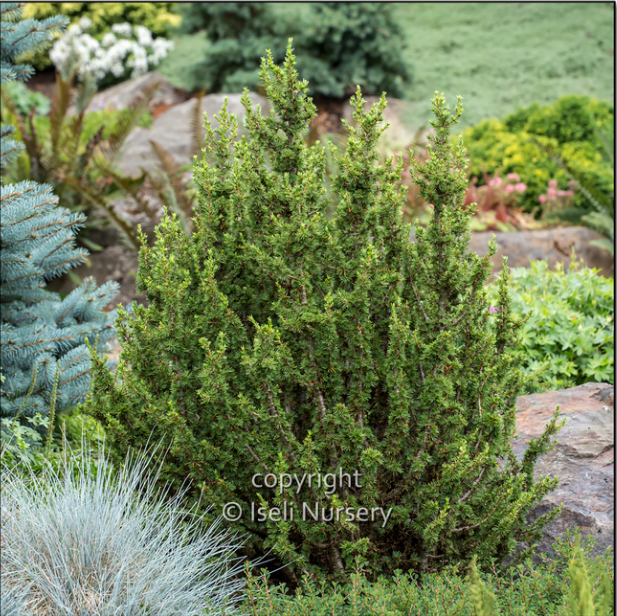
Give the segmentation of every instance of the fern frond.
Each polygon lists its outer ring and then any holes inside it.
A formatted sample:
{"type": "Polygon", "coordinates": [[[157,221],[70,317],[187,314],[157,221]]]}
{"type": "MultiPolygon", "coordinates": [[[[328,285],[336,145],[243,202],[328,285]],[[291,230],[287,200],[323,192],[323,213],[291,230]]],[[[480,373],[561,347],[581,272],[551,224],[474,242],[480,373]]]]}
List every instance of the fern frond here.
{"type": "Polygon", "coordinates": [[[43,182],[47,180],[47,173],[45,169],[45,178],[41,174],[41,164],[42,146],[38,136],[34,122],[34,117],[35,109],[33,105],[30,111],[28,118],[30,133],[31,151],[28,152],[30,159],[32,178],[34,181],[43,182]]]}
{"type": "Polygon", "coordinates": [[[61,77],[60,73],[56,73],[56,88],[52,97],[49,115],[50,123],[51,149],[51,157],[49,162],[51,166],[55,166],[58,162],[60,153],[60,142],[63,135],[63,128],[70,101],[70,94],[75,76],[74,72],[67,82],[61,77]]]}
{"type": "Polygon", "coordinates": [[[9,112],[14,116],[18,116],[20,115],[17,110],[15,103],[11,97],[6,89],[0,89],[0,95],[2,102],[6,107],[9,112]]]}
{"type": "Polygon", "coordinates": [[[142,93],[135,97],[129,106],[121,112],[122,114],[105,144],[101,144],[100,149],[108,164],[113,164],[119,152],[121,147],[141,116],[146,112],[153,95],[160,82],[156,81],[142,91],[142,93]]]}
{"type": "Polygon", "coordinates": [[[185,196],[186,188],[183,186],[178,187],[173,185],[169,177],[165,172],[155,168],[150,171],[141,168],[147,175],[149,182],[156,192],[161,202],[169,206],[173,212],[177,214],[183,230],[185,234],[190,235],[192,231],[192,222],[191,218],[192,204],[189,205],[187,214],[185,205],[188,200],[185,196]],[[184,197],[184,201],[180,202],[179,197],[184,197]]]}
{"type": "Polygon", "coordinates": [[[590,243],[595,246],[608,250],[614,256],[614,218],[597,212],[593,212],[582,217],[583,224],[609,239],[594,240],[590,243]]]}
{"type": "Polygon", "coordinates": [[[108,214],[120,233],[125,235],[128,239],[132,248],[139,251],[141,245],[139,241],[137,233],[131,224],[121,217],[117,215],[112,205],[105,200],[102,196],[94,192],[88,185],[82,184],[74,178],[70,177],[65,180],[88,200],[93,204],[103,209],[108,214]]]}
{"type": "Polygon", "coordinates": [[[602,145],[608,160],[609,160],[612,167],[614,167],[614,134],[609,133],[605,131],[601,131],[595,128],[594,132],[596,136],[602,145]]]}
{"type": "Polygon", "coordinates": [[[162,166],[165,173],[171,178],[177,176],[180,172],[180,166],[166,150],[159,144],[152,140],[149,141],[162,166]]]}
{"type": "Polygon", "coordinates": [[[95,135],[88,141],[84,154],[80,158],[78,168],[79,172],[80,171],[84,170],[87,166],[94,152],[97,145],[101,142],[105,126],[101,126],[95,135]]]}
{"type": "MultiPolygon", "coordinates": [[[[166,176],[166,184],[173,194],[174,210],[185,222],[185,231],[192,227],[191,221],[193,210],[193,202],[188,198],[187,191],[187,187],[183,179],[183,169],[161,145],[154,141],[150,140],[151,145],[161,163],[163,172],[166,176]]],[[[153,173],[144,170],[151,181],[155,182],[153,173]]]]}
{"type": "Polygon", "coordinates": [[[602,194],[594,188],[588,185],[579,173],[570,167],[567,163],[556,150],[548,145],[540,143],[537,139],[530,137],[531,141],[545,153],[556,164],[567,174],[570,179],[575,181],[578,187],[596,211],[609,215],[614,215],[614,202],[613,197],[607,199],[605,195],[602,194]]]}
{"type": "Polygon", "coordinates": [[[89,73],[85,73],[78,87],[75,101],[76,111],[78,116],[83,116],[94,95],[97,93],[97,84],[93,77],[89,73]]]}
{"type": "Polygon", "coordinates": [[[191,115],[191,122],[192,136],[191,161],[194,156],[199,156],[202,150],[205,147],[203,125],[203,118],[201,112],[201,108],[202,100],[205,94],[205,89],[202,89],[197,95],[194,109],[191,115]]]}
{"type": "Polygon", "coordinates": [[[93,160],[103,175],[110,178],[127,194],[135,201],[140,210],[145,214],[156,224],[158,223],[158,215],[144,190],[141,186],[143,182],[143,176],[137,181],[130,178],[123,177],[110,166],[105,159],[100,156],[94,156],[93,160]]]}

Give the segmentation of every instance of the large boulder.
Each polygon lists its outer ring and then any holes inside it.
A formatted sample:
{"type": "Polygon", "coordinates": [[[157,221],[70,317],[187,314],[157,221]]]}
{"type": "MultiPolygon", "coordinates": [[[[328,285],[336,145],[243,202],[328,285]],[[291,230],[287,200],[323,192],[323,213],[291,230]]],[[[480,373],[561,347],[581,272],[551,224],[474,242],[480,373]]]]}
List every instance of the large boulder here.
{"type": "Polygon", "coordinates": [[[554,558],[553,543],[559,538],[565,538],[566,530],[573,531],[575,527],[580,528],[583,539],[591,537],[597,542],[591,554],[595,556],[604,553],[607,547],[614,545],[614,387],[608,384],[589,383],[573,388],[518,397],[516,422],[517,436],[513,442],[513,451],[520,462],[531,438],[539,438],[558,405],[565,424],[554,438],[555,446],[553,450],[539,459],[534,471],[534,481],[541,476],[559,477],[559,484],[556,490],[544,497],[542,501],[527,517],[531,524],[540,516],[561,505],[562,509],[556,518],[545,528],[534,559],[538,563],[541,552],[554,558]]]}
{"type": "Polygon", "coordinates": [[[582,259],[587,267],[599,269],[602,275],[608,278],[614,278],[614,259],[608,251],[591,244],[591,242],[603,238],[599,234],[585,227],[575,226],[559,228],[508,232],[478,232],[472,233],[470,248],[482,257],[488,252],[488,244],[494,234],[497,245],[497,253],[491,258],[494,273],[500,272],[502,267],[502,256],[508,256],[508,267],[529,267],[531,261],[546,260],[550,269],[555,269],[556,263],[562,263],[567,267],[571,260],[572,247],[574,249],[577,261],[582,259]]]}
{"type": "MultiPolygon", "coordinates": [[[[549,268],[554,271],[557,264],[563,264],[566,269],[570,266],[573,247],[577,262],[582,259],[585,266],[598,269],[602,275],[608,278],[614,278],[614,257],[607,251],[590,243],[603,237],[599,234],[585,227],[574,226],[549,229],[508,232],[471,232],[470,249],[483,257],[488,251],[489,242],[494,235],[498,251],[491,258],[493,269],[493,280],[501,272],[504,255],[508,258],[507,263],[508,267],[530,267],[531,261],[546,260],[549,268]]],[[[415,236],[413,226],[410,231],[410,240],[414,242],[415,236]]]]}
{"type": "MultiPolygon", "coordinates": [[[[123,109],[131,105],[138,97],[142,96],[145,89],[157,84],[149,104],[149,109],[151,113],[162,107],[170,107],[186,101],[188,93],[175,87],[160,74],[154,71],[121,83],[96,93],[93,97],[89,106],[95,108],[99,107],[116,110],[123,109]]],[[[76,113],[75,105],[71,105],[66,114],[71,115],[76,113]]]]}
{"type": "MultiPolygon", "coordinates": [[[[191,99],[169,109],[156,118],[149,129],[138,127],[133,130],[124,143],[123,150],[118,159],[117,167],[123,174],[137,178],[141,172],[141,168],[150,169],[154,166],[161,168],[162,166],[150,142],[153,141],[159,144],[172,158],[178,165],[186,165],[192,162],[194,137],[193,121],[197,99],[191,99]]],[[[205,112],[214,130],[220,125],[213,115],[219,114],[226,98],[228,99],[227,112],[237,116],[239,137],[242,133],[245,111],[241,101],[242,94],[212,94],[203,97],[201,101],[200,118],[200,127],[204,124],[203,117],[205,112]]],[[[255,110],[256,105],[260,105],[263,112],[267,106],[267,100],[260,95],[252,92],[248,94],[255,110]]]]}
{"type": "MultiPolygon", "coordinates": [[[[420,139],[422,142],[422,137],[414,131],[410,129],[404,119],[408,109],[411,107],[412,103],[403,100],[387,97],[387,106],[382,114],[384,123],[389,123],[390,127],[383,135],[381,139],[393,150],[401,150],[407,148],[409,144],[420,139]]],[[[343,104],[341,116],[346,122],[352,123],[354,110],[349,101],[343,104]]],[[[370,112],[372,106],[380,100],[379,96],[362,96],[365,101],[363,108],[366,112],[370,112]]],[[[424,132],[431,127],[422,127],[424,132]]]]}

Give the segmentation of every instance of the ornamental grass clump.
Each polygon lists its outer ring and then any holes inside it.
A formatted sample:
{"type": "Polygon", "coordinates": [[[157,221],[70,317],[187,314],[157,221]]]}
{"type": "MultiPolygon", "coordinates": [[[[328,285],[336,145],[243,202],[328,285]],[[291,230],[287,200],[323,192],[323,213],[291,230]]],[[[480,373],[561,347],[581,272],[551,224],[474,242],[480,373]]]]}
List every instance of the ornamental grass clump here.
{"type": "Polygon", "coordinates": [[[204,528],[201,517],[195,517],[181,507],[182,492],[171,498],[156,489],[157,475],[146,472],[149,456],[143,453],[135,457],[129,454],[122,468],[114,469],[102,451],[96,464],[82,442],[82,457],[69,456],[64,466],[57,470],[49,462],[41,476],[36,476],[32,470],[28,479],[3,468],[2,505],[2,614],[44,614],[48,616],[95,614],[102,616],[142,614],[175,615],[236,614],[234,606],[243,583],[238,573],[243,569],[234,554],[241,541],[220,529],[220,521],[204,528]]]}
{"type": "Polygon", "coordinates": [[[213,504],[212,514],[226,513],[232,527],[247,533],[246,553],[252,555],[272,551],[294,584],[302,574],[340,579],[358,568],[368,576],[412,568],[427,573],[476,556],[479,564],[507,555],[519,540],[533,541],[554,512],[527,526],[524,516],[558,483],[556,479],[533,480],[533,466],[558,428],[554,417],[541,438],[531,443],[521,462],[513,454],[510,443],[515,430],[515,403],[523,378],[516,350],[515,324],[510,316],[506,268],[501,279],[498,322],[492,334],[484,285],[491,271],[490,254],[482,258],[468,251],[470,208],[463,208],[466,179],[462,142],[454,152],[449,139],[450,126],[461,117],[460,101],[452,117],[442,96],[435,96],[431,157],[415,176],[423,198],[435,208],[428,230],[416,228],[416,243],[409,244],[410,229],[400,220],[404,191],[399,185],[401,166],[378,165],[376,150],[386,95],[365,114],[360,89],[352,99],[358,129],[350,127],[349,144],[331,186],[335,199],[333,220],[326,219],[325,151],[303,141],[316,110],[307,95],[308,82],[298,80],[290,42],[284,64],[276,67],[269,53],[262,63],[261,77],[273,110],[264,118],[244,93],[248,136],[236,143],[237,120],[223,108],[215,131],[206,117],[207,144],[201,161],[195,159],[194,176],[200,188],[193,235],[185,235],[174,217],[166,216],[158,227],[156,245],[141,247],[137,289],[146,292],[149,306],[135,306],[134,316],[122,311],[116,325],[123,350],[115,377],[95,355],[95,381],[83,410],[103,422],[113,455],[121,457],[128,447],[142,446],[153,434],[169,446],[160,477],[178,487],[189,477],[193,486],[192,496],[213,504]]]}

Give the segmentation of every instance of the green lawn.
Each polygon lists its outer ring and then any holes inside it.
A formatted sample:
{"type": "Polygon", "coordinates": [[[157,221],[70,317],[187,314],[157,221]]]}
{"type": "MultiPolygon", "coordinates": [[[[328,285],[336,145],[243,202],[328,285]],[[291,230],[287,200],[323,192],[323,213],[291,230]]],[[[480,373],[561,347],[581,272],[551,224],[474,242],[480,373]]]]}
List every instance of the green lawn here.
{"type": "MultiPolygon", "coordinates": [[[[614,93],[613,17],[615,9],[613,3],[480,3],[434,2],[432,3],[395,3],[396,17],[406,34],[406,57],[412,68],[414,79],[404,98],[415,103],[403,119],[413,130],[428,122],[432,115],[430,102],[436,90],[443,92],[452,108],[459,94],[463,97],[464,111],[461,123],[462,129],[490,117],[501,118],[517,108],[535,102],[546,104],[565,94],[584,94],[612,102],[614,93]]],[[[197,55],[208,53],[209,44],[202,34],[176,39],[177,50],[157,68],[176,85],[182,85],[186,65],[197,55]]],[[[280,23],[310,23],[309,7],[305,4],[284,2],[273,5],[280,16],[280,23]]]]}
{"type": "Polygon", "coordinates": [[[565,94],[584,94],[609,101],[613,101],[614,91],[614,3],[442,3],[397,4],[398,20],[408,34],[406,54],[413,67],[414,81],[405,98],[414,103],[404,120],[413,128],[431,119],[430,101],[436,90],[444,93],[453,106],[457,94],[463,97],[464,111],[460,126],[465,127],[490,117],[500,118],[519,107],[535,102],[546,104],[565,94]]]}

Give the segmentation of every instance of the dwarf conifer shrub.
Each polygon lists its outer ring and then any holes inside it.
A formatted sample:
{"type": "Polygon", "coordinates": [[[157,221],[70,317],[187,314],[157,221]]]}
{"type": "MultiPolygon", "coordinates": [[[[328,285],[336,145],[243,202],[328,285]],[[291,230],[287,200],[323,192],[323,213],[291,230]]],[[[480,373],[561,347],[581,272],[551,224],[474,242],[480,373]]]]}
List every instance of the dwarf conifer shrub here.
{"type": "Polygon", "coordinates": [[[308,83],[299,81],[290,44],[283,67],[276,66],[270,55],[262,63],[262,81],[273,108],[268,118],[252,107],[246,91],[243,99],[249,136],[234,144],[238,122],[222,107],[216,132],[206,118],[207,143],[203,159],[194,163],[200,193],[190,238],[167,215],[158,227],[155,247],[141,246],[137,288],[147,293],[149,307],[137,306],[132,316],[121,310],[117,326],[123,350],[115,378],[95,356],[95,379],[84,410],[102,422],[116,457],[154,435],[170,444],[160,477],[178,487],[190,476],[194,498],[201,494],[221,514],[227,503],[237,503],[235,527],[248,532],[248,553],[273,552],[296,580],[298,573],[341,574],[359,567],[372,574],[410,567],[429,572],[451,563],[506,555],[520,538],[532,541],[552,513],[527,527],[524,516],[558,481],[545,478],[534,484],[532,468],[556,431],[556,416],[519,463],[509,445],[515,429],[515,402],[522,380],[504,270],[499,293],[500,319],[493,334],[488,326],[489,307],[484,285],[491,271],[490,254],[482,259],[468,250],[470,209],[461,208],[467,183],[462,144],[453,152],[449,139],[449,127],[460,118],[461,106],[450,116],[442,96],[435,96],[431,158],[416,177],[424,199],[435,207],[428,230],[417,228],[413,245],[400,215],[404,189],[396,188],[402,167],[378,166],[376,150],[386,95],[365,114],[360,89],[352,100],[358,129],[350,127],[349,145],[331,185],[337,199],[335,217],[327,221],[324,182],[325,152],[303,141],[315,108],[306,95],[308,83]],[[312,474],[311,485],[271,479],[286,474],[300,479],[312,474]]]}

